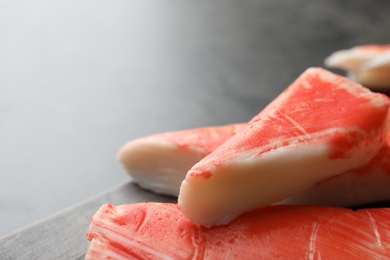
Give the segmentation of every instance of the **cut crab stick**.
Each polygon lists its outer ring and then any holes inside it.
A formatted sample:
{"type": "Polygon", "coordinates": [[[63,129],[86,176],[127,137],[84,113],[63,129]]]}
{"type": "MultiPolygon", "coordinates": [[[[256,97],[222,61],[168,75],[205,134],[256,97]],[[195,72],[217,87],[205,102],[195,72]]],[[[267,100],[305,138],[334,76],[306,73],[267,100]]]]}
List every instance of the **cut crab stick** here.
{"type": "Polygon", "coordinates": [[[178,200],[179,206],[186,217],[193,222],[209,227],[228,223],[244,212],[275,203],[304,190],[314,184],[353,168],[359,167],[373,158],[383,144],[388,130],[389,97],[373,93],[360,85],[322,69],[318,68],[311,68],[306,71],[288,88],[247,124],[244,128],[191,168],[181,186],[178,200]]]}
{"type": "Polygon", "coordinates": [[[390,88],[390,45],[381,45],[378,44],[374,45],[363,45],[344,50],[337,51],[333,53],[325,59],[325,65],[329,67],[341,69],[347,71],[350,78],[366,86],[377,88],[390,88]]]}
{"type": "Polygon", "coordinates": [[[228,225],[206,228],[192,223],[183,217],[176,204],[152,203],[142,203],[119,206],[107,205],[102,206],[93,217],[86,237],[90,242],[85,259],[237,259],[390,259],[390,208],[365,209],[356,211],[350,209],[314,206],[297,206],[287,205],[271,206],[246,213],[228,225]]]}
{"type": "MultiPolygon", "coordinates": [[[[174,196],[178,195],[181,183],[184,179],[187,172],[191,167],[242,128],[245,123],[222,126],[210,127],[156,134],[129,142],[121,148],[118,157],[135,182],[142,187],[157,193],[174,196]]],[[[353,169],[315,184],[302,192],[293,195],[283,200],[277,204],[302,204],[350,207],[384,201],[390,201],[390,132],[385,143],[373,159],[359,168],[353,169]]]]}
{"type": "Polygon", "coordinates": [[[118,159],[130,175],[135,183],[144,188],[160,194],[178,196],[181,182],[184,180],[186,174],[191,167],[211,152],[241,129],[245,124],[233,124],[222,126],[214,126],[180,131],[161,133],[133,140],[124,145],[118,153],[118,159]]]}
{"type": "MultiPolygon", "coordinates": [[[[187,171],[196,163],[242,128],[245,124],[233,124],[231,125],[202,128],[180,131],[157,134],[132,141],[123,146],[119,153],[120,160],[133,178],[140,186],[157,193],[174,196],[178,195],[181,183],[184,179],[187,171]]],[[[390,133],[388,133],[386,141],[374,158],[359,168],[352,169],[314,184],[302,192],[292,195],[277,204],[301,204],[350,207],[384,201],[390,201],[390,133]]]]}

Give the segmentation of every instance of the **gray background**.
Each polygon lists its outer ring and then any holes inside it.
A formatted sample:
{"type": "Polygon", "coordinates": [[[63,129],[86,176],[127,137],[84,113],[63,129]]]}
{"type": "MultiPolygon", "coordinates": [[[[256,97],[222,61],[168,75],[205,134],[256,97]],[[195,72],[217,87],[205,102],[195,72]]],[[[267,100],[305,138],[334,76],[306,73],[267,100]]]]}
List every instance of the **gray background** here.
{"type": "Polygon", "coordinates": [[[14,1],[0,0],[0,230],[1,236],[127,181],[128,177],[116,160],[116,153],[120,146],[130,139],[158,132],[249,120],[309,66],[322,66],[324,58],[336,50],[367,43],[390,43],[390,9],[387,1],[296,1],[246,0],[157,1],[145,0],[107,1],[102,0],[14,1]]]}

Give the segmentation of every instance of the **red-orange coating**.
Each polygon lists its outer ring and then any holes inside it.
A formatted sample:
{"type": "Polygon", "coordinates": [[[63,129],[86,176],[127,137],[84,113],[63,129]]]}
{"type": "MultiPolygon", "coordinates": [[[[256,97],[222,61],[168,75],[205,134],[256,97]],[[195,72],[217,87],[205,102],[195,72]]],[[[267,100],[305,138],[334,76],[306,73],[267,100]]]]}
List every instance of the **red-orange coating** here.
{"type": "Polygon", "coordinates": [[[247,123],[237,123],[233,124],[219,126],[213,126],[198,128],[155,134],[138,140],[144,140],[148,138],[156,138],[159,140],[165,140],[171,142],[171,143],[183,148],[191,146],[197,147],[203,149],[207,155],[208,154],[213,151],[224,142],[231,137],[241,130],[247,123]]]}
{"type": "Polygon", "coordinates": [[[189,171],[189,176],[200,177],[203,170],[208,177],[211,169],[229,161],[234,160],[237,156],[256,157],[282,146],[305,144],[327,143],[329,147],[328,159],[348,158],[350,149],[359,149],[359,146],[367,146],[371,142],[381,142],[385,131],[384,127],[389,108],[389,98],[381,94],[373,93],[348,79],[319,68],[311,68],[304,73],[262,111],[249,122],[242,130],[220,146],[189,171]],[[384,104],[376,106],[372,104],[374,98],[380,98],[384,104]],[[325,134],[320,134],[332,129],[335,131],[329,131],[325,134]],[[257,154],[252,153],[257,150],[257,154]]]}
{"type": "Polygon", "coordinates": [[[153,203],[136,204],[116,206],[106,205],[102,206],[92,218],[87,237],[91,242],[85,259],[100,259],[108,256],[125,259],[161,259],[170,257],[174,259],[334,259],[386,259],[390,257],[390,208],[367,209],[355,211],[343,208],[307,206],[271,206],[246,213],[227,225],[208,228],[196,225],[185,219],[175,204],[153,203]]]}

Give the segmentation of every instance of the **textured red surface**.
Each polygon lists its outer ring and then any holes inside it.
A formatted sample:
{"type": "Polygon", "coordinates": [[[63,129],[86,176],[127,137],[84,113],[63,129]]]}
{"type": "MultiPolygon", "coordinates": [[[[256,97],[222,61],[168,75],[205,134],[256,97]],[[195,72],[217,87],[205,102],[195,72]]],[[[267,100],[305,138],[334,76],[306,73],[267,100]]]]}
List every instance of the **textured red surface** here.
{"type": "Polygon", "coordinates": [[[208,153],[213,151],[225,141],[234,135],[246,125],[244,122],[240,124],[234,124],[223,126],[211,127],[207,127],[187,130],[174,132],[164,133],[160,134],[159,138],[167,140],[172,142],[181,147],[191,146],[195,146],[199,147],[203,149],[208,153]]]}
{"type": "Polygon", "coordinates": [[[386,117],[388,113],[389,105],[388,98],[381,94],[374,93],[347,79],[318,68],[311,68],[304,73],[262,111],[249,122],[241,131],[219,147],[191,169],[188,175],[201,178],[202,172],[209,177],[212,168],[236,159],[251,158],[259,156],[273,150],[290,145],[299,145],[321,143],[328,145],[328,157],[331,159],[348,158],[350,150],[369,146],[370,143],[381,143],[383,135],[386,117]],[[380,99],[381,105],[373,105],[373,99],[380,99]]]}
{"type": "Polygon", "coordinates": [[[278,257],[285,259],[382,259],[390,257],[390,209],[386,208],[354,211],[342,208],[306,206],[272,206],[246,213],[228,225],[213,227],[208,229],[191,223],[183,217],[176,204],[150,203],[117,206],[107,205],[102,206],[92,219],[87,238],[92,241],[85,259],[99,259],[108,256],[129,259],[160,259],[164,257],[170,257],[177,259],[271,259],[278,257]]]}

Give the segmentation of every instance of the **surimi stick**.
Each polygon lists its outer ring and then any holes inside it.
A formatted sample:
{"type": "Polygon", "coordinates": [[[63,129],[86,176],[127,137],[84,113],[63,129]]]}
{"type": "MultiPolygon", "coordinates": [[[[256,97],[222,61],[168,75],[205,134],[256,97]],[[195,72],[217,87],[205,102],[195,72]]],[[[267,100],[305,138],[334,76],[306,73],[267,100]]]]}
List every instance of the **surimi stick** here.
{"type": "Polygon", "coordinates": [[[378,88],[390,88],[390,45],[370,44],[372,45],[367,45],[357,46],[349,49],[337,51],[333,53],[325,59],[325,65],[331,68],[341,69],[347,71],[350,78],[355,81],[360,83],[368,87],[378,88]]]}
{"type": "Polygon", "coordinates": [[[351,81],[319,68],[310,68],[305,72],[288,88],[255,117],[240,131],[191,168],[182,184],[178,200],[179,206],[185,216],[193,222],[206,226],[220,225],[228,223],[242,213],[280,201],[294,194],[301,192],[316,183],[364,164],[373,158],[383,144],[388,130],[389,98],[381,94],[376,94],[351,81]]]}
{"type": "Polygon", "coordinates": [[[185,219],[176,204],[158,203],[141,203],[137,204],[115,206],[111,205],[103,205],[92,218],[87,237],[90,243],[85,259],[177,259],[292,259],[388,259],[390,255],[390,209],[386,208],[353,211],[349,209],[313,206],[297,206],[287,205],[271,206],[246,213],[228,225],[208,228],[196,225],[185,219]]]}
{"type": "MultiPolygon", "coordinates": [[[[188,170],[196,163],[242,128],[244,123],[222,126],[201,128],[157,134],[137,139],[128,143],[122,147],[119,153],[119,159],[137,184],[144,188],[163,195],[178,196],[181,182],[183,181],[188,170]],[[215,147],[208,145],[213,143],[215,147]]],[[[276,204],[301,204],[350,207],[384,201],[390,201],[390,132],[385,142],[374,158],[362,166],[345,172],[314,184],[307,189],[282,200],[276,204]]]]}

